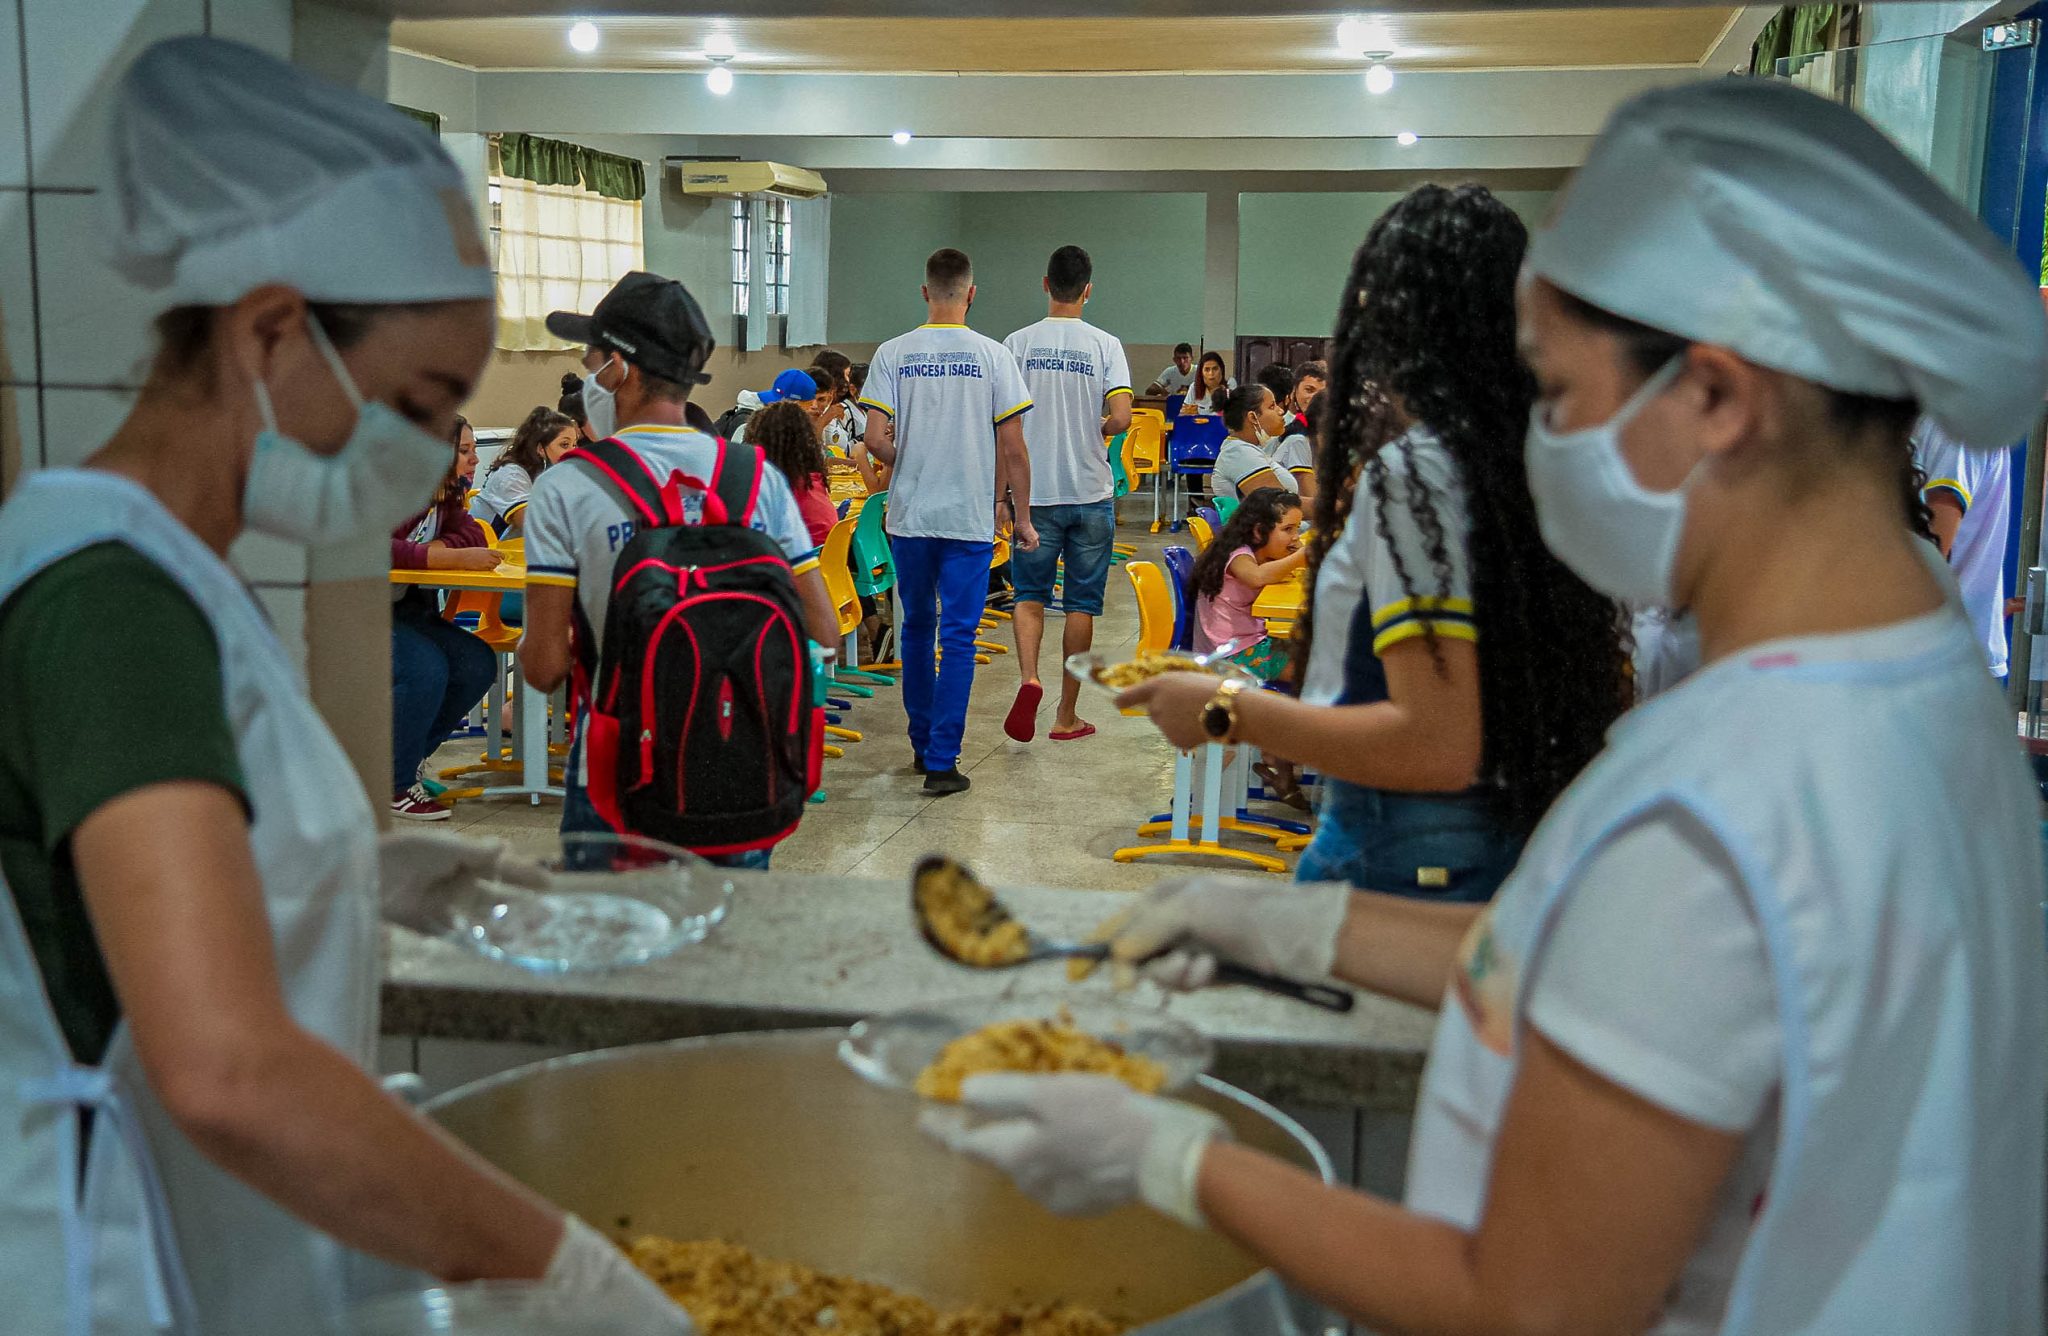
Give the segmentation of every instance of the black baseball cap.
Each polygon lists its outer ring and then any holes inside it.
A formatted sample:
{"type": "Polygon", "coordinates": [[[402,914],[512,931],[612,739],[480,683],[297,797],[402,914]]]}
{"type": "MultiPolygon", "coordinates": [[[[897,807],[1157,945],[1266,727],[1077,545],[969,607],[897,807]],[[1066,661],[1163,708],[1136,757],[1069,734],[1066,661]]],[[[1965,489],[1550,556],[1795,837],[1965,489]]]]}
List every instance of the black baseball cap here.
{"type": "Polygon", "coordinates": [[[651,376],[685,385],[707,384],[711,378],[701,370],[717,345],[700,306],[680,282],[642,271],[633,271],[621,278],[588,315],[559,311],[549,314],[544,324],[550,333],[564,340],[613,350],[651,376]]]}

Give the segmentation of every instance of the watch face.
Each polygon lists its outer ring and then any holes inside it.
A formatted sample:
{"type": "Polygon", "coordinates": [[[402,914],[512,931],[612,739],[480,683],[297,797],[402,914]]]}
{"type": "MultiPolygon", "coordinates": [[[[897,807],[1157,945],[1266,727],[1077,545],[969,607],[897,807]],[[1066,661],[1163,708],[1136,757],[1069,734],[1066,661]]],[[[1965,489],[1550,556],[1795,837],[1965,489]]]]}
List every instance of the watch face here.
{"type": "Polygon", "coordinates": [[[1203,713],[1203,727],[1210,736],[1220,739],[1229,735],[1231,719],[1228,710],[1218,705],[1212,704],[1205,707],[1203,713]]]}

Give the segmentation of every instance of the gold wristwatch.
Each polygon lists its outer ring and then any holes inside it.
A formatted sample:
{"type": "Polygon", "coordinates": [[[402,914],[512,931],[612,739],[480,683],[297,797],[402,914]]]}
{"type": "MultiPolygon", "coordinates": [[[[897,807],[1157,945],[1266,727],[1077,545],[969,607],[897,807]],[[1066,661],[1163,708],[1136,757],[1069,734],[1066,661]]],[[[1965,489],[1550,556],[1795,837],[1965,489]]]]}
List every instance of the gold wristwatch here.
{"type": "Polygon", "coordinates": [[[1238,722],[1238,697],[1246,685],[1241,679],[1231,678],[1221,682],[1212,698],[1202,709],[1201,720],[1204,731],[1216,742],[1225,743],[1234,741],[1238,722]]]}

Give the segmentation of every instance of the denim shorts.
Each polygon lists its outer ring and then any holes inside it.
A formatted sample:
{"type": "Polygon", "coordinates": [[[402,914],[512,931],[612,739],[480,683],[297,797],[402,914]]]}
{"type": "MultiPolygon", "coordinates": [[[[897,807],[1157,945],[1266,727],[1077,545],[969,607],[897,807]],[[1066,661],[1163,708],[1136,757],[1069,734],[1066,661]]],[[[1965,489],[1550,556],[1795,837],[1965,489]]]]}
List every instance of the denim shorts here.
{"type": "Polygon", "coordinates": [[[1400,794],[1327,779],[1314,838],[1298,862],[1296,877],[1301,882],[1345,881],[1360,888],[1423,899],[1456,902],[1489,902],[1517,863],[1526,838],[1502,829],[1485,794],[1400,794]]]}
{"type": "Polygon", "coordinates": [[[1066,612],[1100,616],[1114,542],[1115,520],[1114,499],[1068,505],[1032,506],[1029,512],[1040,543],[1032,552],[1013,551],[1012,576],[1015,602],[1050,603],[1060,560],[1065,562],[1062,598],[1066,612]]]}

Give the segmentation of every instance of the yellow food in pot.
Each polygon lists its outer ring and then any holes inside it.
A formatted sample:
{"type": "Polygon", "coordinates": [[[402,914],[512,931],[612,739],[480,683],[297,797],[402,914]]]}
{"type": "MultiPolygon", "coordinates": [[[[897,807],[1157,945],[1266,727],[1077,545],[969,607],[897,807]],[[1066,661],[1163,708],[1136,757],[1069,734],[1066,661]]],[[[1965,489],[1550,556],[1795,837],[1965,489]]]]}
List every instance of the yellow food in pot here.
{"type": "Polygon", "coordinates": [[[1029,936],[1023,925],[1007,915],[990,892],[955,862],[936,860],[918,871],[914,890],[923,920],[951,957],[963,963],[980,967],[1009,965],[1023,960],[1029,953],[1029,936]]]}
{"type": "Polygon", "coordinates": [[[636,1240],[629,1251],[633,1263],[689,1313],[702,1336],[788,1336],[792,1333],[838,1333],[842,1336],[1119,1336],[1130,1327],[1091,1309],[1063,1303],[942,1311],[926,1301],[880,1285],[826,1273],[794,1263],[765,1258],[744,1247],[717,1240],[681,1241],[649,1235],[636,1240]]]}
{"type": "Polygon", "coordinates": [[[1166,1071],[1158,1062],[1126,1052],[1121,1046],[1080,1030],[1065,1013],[1054,1019],[1020,1019],[994,1023],[949,1042],[916,1080],[916,1092],[927,1099],[958,1103],[963,1081],[971,1076],[988,1072],[1053,1073],[1081,1072],[1111,1075],[1143,1093],[1156,1093],[1165,1085],[1166,1071]]]}

